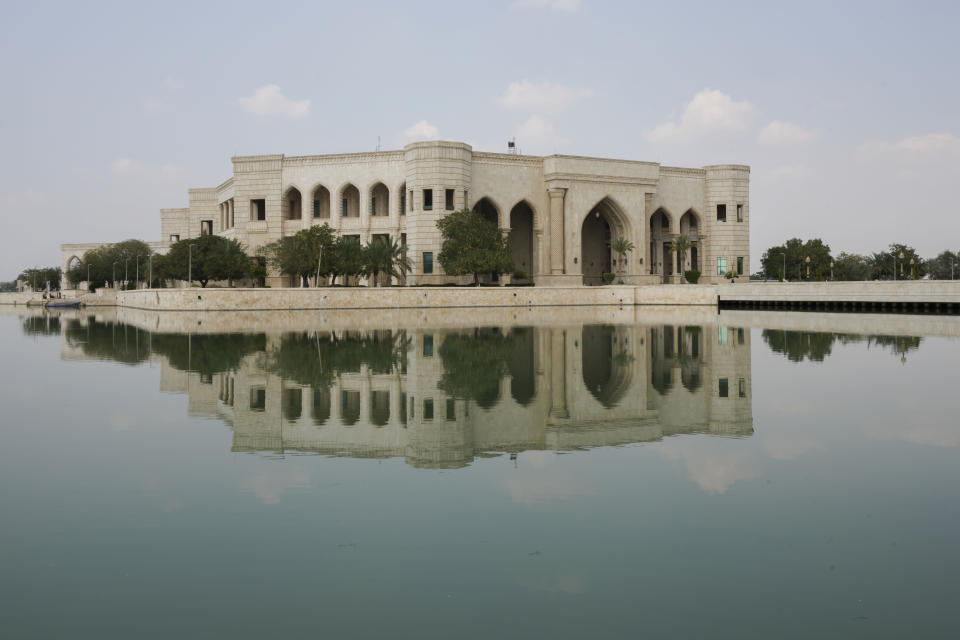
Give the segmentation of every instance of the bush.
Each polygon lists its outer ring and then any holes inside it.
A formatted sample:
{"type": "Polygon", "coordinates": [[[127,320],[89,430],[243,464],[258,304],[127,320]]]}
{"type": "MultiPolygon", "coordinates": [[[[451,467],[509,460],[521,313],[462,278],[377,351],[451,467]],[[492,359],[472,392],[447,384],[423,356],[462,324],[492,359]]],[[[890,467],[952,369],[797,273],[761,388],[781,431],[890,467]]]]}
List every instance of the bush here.
{"type": "Polygon", "coordinates": [[[777,271],[778,277],[778,281],[780,282],[784,282],[784,275],[783,270],[784,269],[780,268],[777,271]]]}
{"type": "Polygon", "coordinates": [[[522,270],[518,270],[513,272],[512,277],[517,280],[524,280],[528,279],[528,273],[522,270]]]}
{"type": "Polygon", "coordinates": [[[684,272],[684,276],[688,283],[693,284],[697,283],[701,274],[700,270],[689,270],[684,272]]]}
{"type": "Polygon", "coordinates": [[[725,275],[724,277],[727,279],[731,279],[732,280],[738,277],[738,275],[735,271],[731,270],[728,270],[725,275]]]}
{"type": "Polygon", "coordinates": [[[608,284],[612,283],[615,278],[615,274],[611,272],[604,272],[602,275],[603,283],[608,284]]]}

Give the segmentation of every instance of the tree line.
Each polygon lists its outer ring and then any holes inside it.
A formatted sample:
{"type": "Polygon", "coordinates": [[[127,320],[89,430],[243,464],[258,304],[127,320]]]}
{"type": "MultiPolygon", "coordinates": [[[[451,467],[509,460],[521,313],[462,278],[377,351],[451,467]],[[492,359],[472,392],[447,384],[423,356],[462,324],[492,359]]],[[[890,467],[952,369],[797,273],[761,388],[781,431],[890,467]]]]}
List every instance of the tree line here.
{"type": "Polygon", "coordinates": [[[817,237],[806,241],[797,238],[793,238],[780,245],[768,248],[761,257],[761,271],[754,277],[792,281],[823,281],[827,280],[850,281],[903,279],[935,279],[939,280],[960,279],[960,251],[955,252],[946,250],[931,258],[923,259],[912,246],[899,243],[890,244],[887,250],[866,254],[842,252],[834,257],[829,246],[817,237]]]}
{"type": "MultiPolygon", "coordinates": [[[[318,286],[320,277],[326,279],[328,285],[347,284],[350,277],[368,277],[373,286],[396,279],[402,282],[413,267],[407,246],[394,237],[375,235],[371,241],[362,246],[358,236],[342,236],[326,224],[305,229],[262,246],[251,255],[238,240],[215,235],[204,235],[174,242],[166,254],[158,254],[145,242],[134,239],[95,248],[87,252],[68,269],[66,276],[73,286],[86,281],[91,290],[102,287],[134,288],[145,283],[151,287],[163,287],[168,280],[197,282],[204,288],[211,281],[255,280],[264,285],[268,266],[281,274],[291,276],[299,286],[318,286]]],[[[514,268],[508,243],[496,225],[469,209],[447,215],[437,222],[443,243],[437,260],[447,276],[472,275],[477,285],[481,275],[510,273],[514,268]]],[[[56,284],[59,288],[60,270],[56,269],[56,284]]]]}

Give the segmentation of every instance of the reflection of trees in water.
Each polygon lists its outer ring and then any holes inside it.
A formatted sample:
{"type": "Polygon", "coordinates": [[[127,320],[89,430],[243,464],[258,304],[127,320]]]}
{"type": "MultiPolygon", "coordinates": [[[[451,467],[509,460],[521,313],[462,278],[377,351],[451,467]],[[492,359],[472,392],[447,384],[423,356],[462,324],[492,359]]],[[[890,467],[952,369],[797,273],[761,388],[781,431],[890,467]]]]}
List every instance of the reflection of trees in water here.
{"type": "Polygon", "coordinates": [[[700,388],[703,382],[701,373],[703,344],[703,332],[700,326],[679,326],[666,325],[651,328],[649,351],[651,359],[651,384],[659,394],[666,395],[672,388],[672,369],[679,367],[682,386],[692,392],[700,388]]]}
{"type": "Polygon", "coordinates": [[[312,387],[313,399],[313,403],[311,413],[311,417],[315,426],[322,426],[329,419],[331,412],[331,394],[329,388],[320,388],[312,387]]]}
{"type": "Polygon", "coordinates": [[[476,328],[470,332],[450,333],[445,335],[439,351],[444,371],[437,387],[452,396],[463,399],[471,399],[485,409],[495,405],[499,398],[501,379],[508,373],[517,341],[516,331],[504,334],[497,328],[476,328]]]}
{"type": "Polygon", "coordinates": [[[56,316],[46,315],[40,316],[28,316],[23,319],[22,327],[24,334],[36,336],[59,336],[61,332],[61,327],[60,318],[56,316]]]}
{"type": "Polygon", "coordinates": [[[67,343],[72,347],[79,347],[86,356],[96,359],[110,360],[124,364],[138,364],[147,361],[151,354],[151,333],[127,325],[100,322],[90,316],[85,326],[76,321],[68,323],[65,330],[67,343]]]}
{"type": "Polygon", "coordinates": [[[762,331],[762,337],[773,352],[782,354],[793,362],[801,362],[805,360],[821,362],[831,354],[834,343],[847,344],[866,343],[868,348],[877,345],[890,350],[893,354],[903,356],[907,353],[918,348],[923,338],[912,336],[869,335],[816,332],[776,330],[766,330],[762,331]]]}
{"type": "Polygon", "coordinates": [[[630,378],[630,364],[634,360],[628,349],[627,338],[613,326],[605,325],[589,325],[583,327],[582,336],[581,364],[585,386],[593,396],[607,408],[615,406],[621,399],[629,386],[630,378]]]}
{"type": "Polygon", "coordinates": [[[286,380],[318,388],[329,388],[337,375],[359,372],[364,363],[373,374],[388,374],[396,367],[405,368],[409,340],[404,331],[381,330],[361,334],[348,332],[340,334],[319,332],[282,335],[279,346],[271,350],[266,359],[266,369],[286,380]]]}
{"type": "Polygon", "coordinates": [[[261,334],[180,334],[149,332],[136,327],[119,323],[103,323],[90,316],[85,326],[76,321],[68,323],[65,330],[67,343],[73,347],[79,347],[86,356],[129,364],[145,362],[153,354],[163,355],[175,369],[209,375],[236,370],[244,357],[265,348],[265,336],[261,334]]]}

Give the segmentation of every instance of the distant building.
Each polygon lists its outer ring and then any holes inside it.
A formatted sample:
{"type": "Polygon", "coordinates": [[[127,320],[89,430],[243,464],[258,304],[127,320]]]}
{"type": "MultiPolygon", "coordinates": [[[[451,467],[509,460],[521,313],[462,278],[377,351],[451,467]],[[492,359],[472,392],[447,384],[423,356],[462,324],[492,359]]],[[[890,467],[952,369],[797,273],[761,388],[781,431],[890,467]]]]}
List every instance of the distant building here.
{"type": "MultiPolygon", "coordinates": [[[[471,208],[492,220],[510,239],[516,271],[525,273],[538,285],[600,284],[604,272],[612,272],[627,285],[680,281],[685,270],[701,270],[701,282],[719,281],[728,271],[749,275],[749,167],[742,165],[714,165],[698,169],[667,167],[657,163],[562,155],[538,156],[476,152],[466,143],[444,141],[410,143],[404,150],[291,157],[278,155],[232,157],[234,175],[217,187],[189,189],[189,207],[160,210],[163,244],[203,234],[217,234],[238,239],[252,252],[268,242],[324,222],[341,234],[365,243],[381,235],[406,243],[414,265],[407,284],[430,284],[450,281],[436,260],[442,244],[436,221],[449,211],[471,208]],[[683,262],[668,247],[677,235],[686,235],[693,243],[683,262]],[[636,247],[622,259],[609,248],[612,241],[623,236],[636,247]]],[[[82,245],[63,245],[63,267],[66,272],[82,245]]],[[[288,279],[274,274],[272,285],[290,284],[288,279]]]]}

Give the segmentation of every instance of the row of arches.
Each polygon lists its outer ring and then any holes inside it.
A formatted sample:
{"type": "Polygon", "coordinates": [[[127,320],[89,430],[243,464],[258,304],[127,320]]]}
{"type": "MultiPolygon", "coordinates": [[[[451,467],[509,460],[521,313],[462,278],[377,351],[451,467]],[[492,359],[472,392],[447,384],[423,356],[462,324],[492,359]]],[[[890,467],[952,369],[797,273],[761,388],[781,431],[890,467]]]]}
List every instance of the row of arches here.
{"type": "MultiPolygon", "coordinates": [[[[336,197],[332,199],[330,190],[325,185],[318,185],[310,192],[308,202],[304,204],[304,198],[299,188],[291,186],[284,191],[281,202],[281,216],[283,220],[301,220],[304,216],[320,219],[329,219],[333,210],[337,210],[337,217],[346,218],[360,218],[360,189],[352,183],[347,183],[335,192],[336,197]]],[[[369,188],[368,192],[370,212],[370,216],[385,217],[390,216],[390,189],[382,182],[377,182],[369,188]]],[[[406,212],[404,199],[405,185],[401,185],[401,216],[406,212]]]]}

